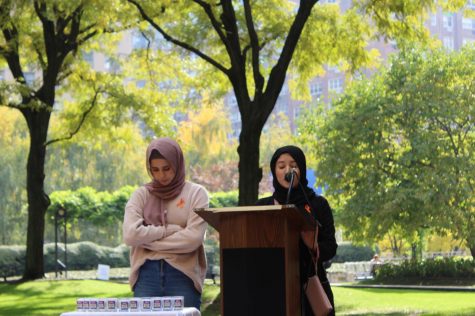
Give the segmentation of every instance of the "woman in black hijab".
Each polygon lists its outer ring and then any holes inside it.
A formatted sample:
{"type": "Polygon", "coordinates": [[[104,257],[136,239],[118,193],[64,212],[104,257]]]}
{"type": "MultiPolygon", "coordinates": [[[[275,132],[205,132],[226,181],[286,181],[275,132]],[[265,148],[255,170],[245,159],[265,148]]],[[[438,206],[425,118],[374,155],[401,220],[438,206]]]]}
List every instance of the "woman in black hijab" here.
{"type": "MultiPolygon", "coordinates": [[[[323,197],[316,194],[312,188],[308,187],[308,181],[306,178],[306,161],[305,156],[301,149],[295,146],[287,146],[277,149],[272,158],[270,164],[271,171],[273,176],[273,182],[274,192],[272,196],[257,200],[257,205],[288,204],[294,204],[299,208],[304,210],[312,214],[319,224],[318,236],[319,258],[317,264],[318,276],[327,295],[334,308],[333,294],[324,268],[322,263],[331,259],[335,256],[337,247],[335,236],[335,230],[332,211],[327,200],[323,197]],[[288,175],[293,171],[294,173],[294,182],[287,204],[287,199],[288,189],[290,185],[288,175]]],[[[303,287],[309,277],[315,274],[309,249],[313,248],[314,231],[301,232],[300,246],[300,275],[302,306],[302,315],[313,315],[312,311],[304,292],[303,287]]],[[[335,309],[332,310],[331,316],[335,314],[335,309]]]]}

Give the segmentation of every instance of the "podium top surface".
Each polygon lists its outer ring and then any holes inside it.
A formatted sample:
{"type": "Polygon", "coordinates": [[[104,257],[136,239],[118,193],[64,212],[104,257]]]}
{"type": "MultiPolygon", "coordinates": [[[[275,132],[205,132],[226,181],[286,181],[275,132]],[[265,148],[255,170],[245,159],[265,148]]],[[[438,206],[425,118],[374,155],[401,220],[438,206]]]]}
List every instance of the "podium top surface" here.
{"type": "Polygon", "coordinates": [[[287,205],[270,205],[248,206],[229,207],[213,208],[196,208],[194,211],[208,222],[212,226],[219,231],[220,219],[223,216],[242,214],[249,214],[253,213],[258,214],[264,214],[268,212],[272,214],[281,214],[292,215],[292,217],[299,217],[304,224],[304,228],[309,229],[313,229],[315,226],[315,219],[308,213],[299,209],[292,204],[287,205]]]}
{"type": "Polygon", "coordinates": [[[294,208],[294,205],[260,205],[258,206],[244,206],[232,207],[210,208],[198,208],[194,210],[197,211],[206,211],[218,213],[225,212],[244,212],[265,211],[272,211],[285,209],[290,208],[294,208]]]}

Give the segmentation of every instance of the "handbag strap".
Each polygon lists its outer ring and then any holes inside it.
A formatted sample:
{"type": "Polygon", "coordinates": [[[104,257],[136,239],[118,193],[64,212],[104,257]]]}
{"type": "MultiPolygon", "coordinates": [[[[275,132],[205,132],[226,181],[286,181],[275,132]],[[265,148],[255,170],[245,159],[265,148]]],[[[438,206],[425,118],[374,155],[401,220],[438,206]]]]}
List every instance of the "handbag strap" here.
{"type": "Polygon", "coordinates": [[[318,234],[319,233],[318,229],[318,225],[315,225],[315,229],[314,242],[315,243],[313,249],[315,249],[315,251],[312,251],[310,248],[309,251],[315,270],[316,275],[317,273],[318,268],[317,264],[319,256],[318,234]]]}

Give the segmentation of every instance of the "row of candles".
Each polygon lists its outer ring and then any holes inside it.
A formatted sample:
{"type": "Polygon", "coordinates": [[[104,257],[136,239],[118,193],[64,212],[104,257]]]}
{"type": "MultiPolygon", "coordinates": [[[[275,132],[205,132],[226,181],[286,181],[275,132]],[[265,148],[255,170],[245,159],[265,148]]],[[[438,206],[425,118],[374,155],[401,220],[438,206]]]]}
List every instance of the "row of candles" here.
{"type": "Polygon", "coordinates": [[[163,311],[182,310],[184,307],[184,296],[174,296],[170,297],[146,297],[138,298],[140,297],[128,298],[77,298],[77,311],[94,312],[106,312],[104,311],[113,312],[121,311],[119,312],[150,311],[163,311]]]}

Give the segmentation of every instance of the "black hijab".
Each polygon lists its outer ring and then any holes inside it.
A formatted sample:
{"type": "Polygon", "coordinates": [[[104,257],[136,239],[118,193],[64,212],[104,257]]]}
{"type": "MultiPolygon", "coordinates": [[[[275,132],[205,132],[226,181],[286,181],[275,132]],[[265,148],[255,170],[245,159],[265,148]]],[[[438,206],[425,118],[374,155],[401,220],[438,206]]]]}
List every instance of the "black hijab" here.
{"type": "Polygon", "coordinates": [[[275,172],[276,162],[281,155],[285,153],[289,154],[296,162],[300,170],[299,185],[296,187],[292,188],[289,200],[289,204],[295,204],[297,207],[302,208],[308,203],[302,190],[302,188],[310,201],[316,194],[313,189],[308,186],[308,181],[306,177],[306,159],[302,150],[298,147],[290,145],[279,148],[276,150],[270,162],[270,166],[273,177],[273,185],[274,189],[273,198],[281,204],[285,204],[286,202],[288,189],[281,186],[278,182],[275,172]]]}

